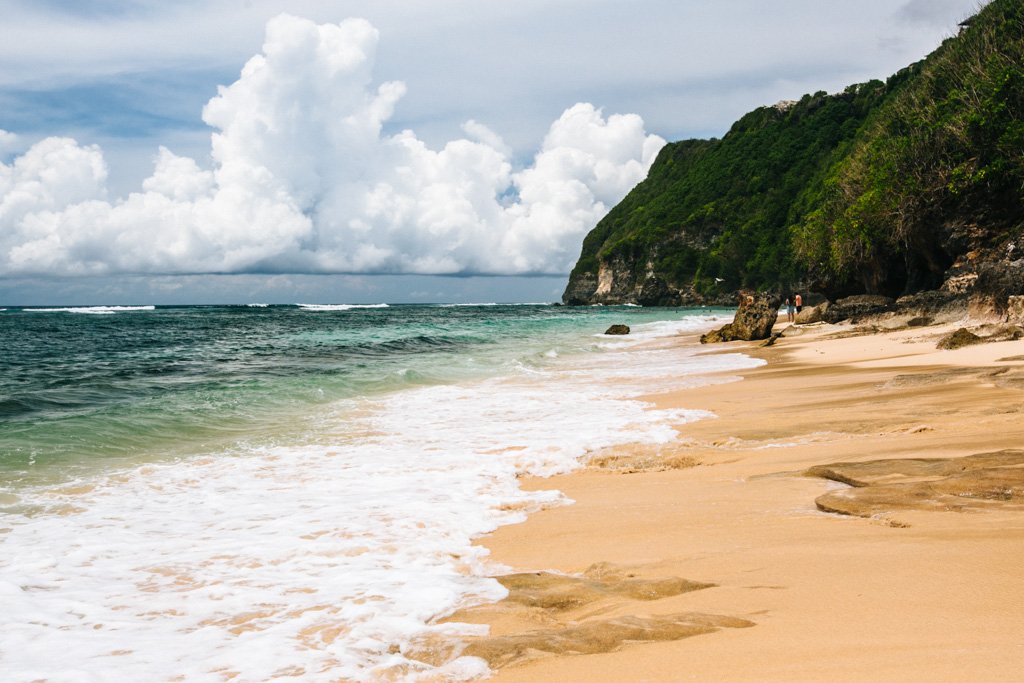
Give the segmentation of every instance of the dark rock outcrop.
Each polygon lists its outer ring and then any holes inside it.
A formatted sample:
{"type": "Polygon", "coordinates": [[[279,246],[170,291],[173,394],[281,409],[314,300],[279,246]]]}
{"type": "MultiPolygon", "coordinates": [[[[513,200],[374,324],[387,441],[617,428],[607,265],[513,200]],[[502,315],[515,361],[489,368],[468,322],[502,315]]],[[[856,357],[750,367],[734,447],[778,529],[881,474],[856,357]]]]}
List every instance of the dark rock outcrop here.
{"type": "Polygon", "coordinates": [[[1018,305],[1019,298],[1024,292],[1024,258],[1014,258],[1024,252],[1024,235],[993,248],[978,242],[987,236],[990,241],[996,239],[989,235],[982,233],[964,247],[966,251],[946,272],[939,291],[932,294],[958,299],[966,304],[966,314],[976,318],[1011,320],[1018,305]]]}
{"type": "Polygon", "coordinates": [[[777,320],[781,297],[776,294],[761,293],[755,296],[753,302],[742,306],[738,309],[733,321],[718,330],[707,333],[701,337],[701,343],[713,343],[735,341],[748,341],[768,339],[771,335],[772,328],[777,320]]]}
{"type": "Polygon", "coordinates": [[[824,321],[830,323],[837,323],[845,320],[852,319],[889,312],[895,310],[895,302],[892,298],[876,295],[856,295],[841,299],[828,306],[821,316],[824,321]]]}
{"type": "Polygon", "coordinates": [[[951,350],[974,344],[982,343],[984,340],[979,336],[974,334],[965,328],[960,328],[944,338],[938,343],[937,348],[944,350],[951,350]]]}
{"type": "Polygon", "coordinates": [[[944,315],[959,317],[965,315],[967,310],[967,299],[963,296],[940,290],[930,290],[900,297],[896,301],[896,309],[901,312],[919,317],[938,318],[944,315]]]}
{"type": "Polygon", "coordinates": [[[606,335],[627,335],[631,332],[629,326],[622,324],[614,324],[609,327],[604,333],[606,335]]]}

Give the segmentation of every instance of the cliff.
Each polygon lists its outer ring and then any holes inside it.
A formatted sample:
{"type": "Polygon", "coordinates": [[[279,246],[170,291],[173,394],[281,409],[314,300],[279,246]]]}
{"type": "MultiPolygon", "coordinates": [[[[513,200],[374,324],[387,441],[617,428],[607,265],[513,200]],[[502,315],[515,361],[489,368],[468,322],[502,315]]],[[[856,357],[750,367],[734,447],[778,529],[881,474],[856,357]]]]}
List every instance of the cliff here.
{"type": "Polygon", "coordinates": [[[904,295],[937,288],[960,295],[982,293],[995,297],[995,308],[1008,292],[1024,292],[1024,154],[1024,5],[1017,0],[996,0],[980,11],[959,35],[944,42],[933,54],[886,80],[851,86],[841,93],[805,95],[801,100],[757,109],[737,121],[722,139],[680,141],[664,147],[648,176],[588,234],[562,299],[567,304],[628,303],[655,305],[734,303],[737,289],[812,289],[833,298],[859,294],[904,295]]]}

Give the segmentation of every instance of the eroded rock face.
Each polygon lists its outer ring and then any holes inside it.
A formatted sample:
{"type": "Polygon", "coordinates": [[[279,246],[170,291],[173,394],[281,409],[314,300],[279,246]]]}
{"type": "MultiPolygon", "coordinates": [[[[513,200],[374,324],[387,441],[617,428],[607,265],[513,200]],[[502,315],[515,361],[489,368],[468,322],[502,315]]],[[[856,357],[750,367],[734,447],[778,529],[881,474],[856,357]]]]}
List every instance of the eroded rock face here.
{"type": "Polygon", "coordinates": [[[1007,313],[1007,321],[1009,322],[1024,323],[1024,295],[1008,296],[1007,313]]]}
{"type": "Polygon", "coordinates": [[[947,291],[932,290],[920,292],[910,295],[903,296],[896,300],[896,307],[898,311],[923,317],[929,317],[933,318],[942,317],[957,318],[967,314],[967,297],[955,295],[947,291]]]}
{"type": "Polygon", "coordinates": [[[778,294],[760,293],[754,297],[754,301],[739,308],[732,322],[715,331],[706,334],[701,337],[701,343],[713,343],[735,341],[739,340],[748,341],[768,339],[771,335],[772,328],[777,320],[781,298],[778,294]]]}
{"type": "Polygon", "coordinates": [[[895,300],[889,297],[874,295],[858,295],[840,299],[828,306],[822,315],[822,320],[829,323],[837,323],[849,319],[889,312],[895,309],[895,300]]]}
{"type": "Polygon", "coordinates": [[[635,304],[646,306],[679,306],[704,305],[729,306],[735,302],[735,295],[731,292],[724,291],[709,295],[698,291],[692,282],[682,286],[667,279],[657,272],[655,264],[657,254],[652,254],[652,258],[643,263],[616,257],[601,261],[595,272],[573,272],[562,296],[563,303],[571,306],[602,304],[606,305],[635,304]]]}
{"type": "Polygon", "coordinates": [[[562,298],[562,302],[567,305],[573,306],[582,305],[588,305],[592,303],[598,303],[596,300],[595,293],[599,286],[599,282],[596,274],[588,273],[584,273],[571,280],[563,294],[562,298]]]}
{"type": "Polygon", "coordinates": [[[563,302],[569,305],[618,304],[636,304],[646,306],[673,306],[704,303],[690,291],[671,286],[662,278],[655,273],[651,263],[641,264],[616,258],[600,262],[597,273],[581,273],[572,275],[562,298],[563,302]]]}

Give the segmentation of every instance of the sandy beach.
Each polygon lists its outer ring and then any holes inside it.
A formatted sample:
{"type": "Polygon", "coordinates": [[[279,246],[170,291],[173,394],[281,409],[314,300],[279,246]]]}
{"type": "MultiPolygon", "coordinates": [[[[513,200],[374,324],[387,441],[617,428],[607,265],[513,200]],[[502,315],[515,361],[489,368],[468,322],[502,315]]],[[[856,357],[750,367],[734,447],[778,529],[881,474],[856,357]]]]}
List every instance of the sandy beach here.
{"type": "Polygon", "coordinates": [[[452,620],[490,624],[491,636],[471,643],[467,652],[489,659],[497,681],[971,681],[1019,679],[1024,662],[1024,476],[1024,410],[1024,340],[982,344],[951,351],[937,351],[935,343],[957,325],[911,328],[859,336],[847,325],[790,328],[773,348],[742,342],[707,348],[708,352],[741,351],[768,361],[738,380],[651,397],[656,406],[711,410],[718,417],[680,426],[678,440],[671,445],[597,453],[588,469],[569,475],[525,482],[528,488],[561,490],[576,503],[539,512],[523,524],[504,527],[482,541],[496,561],[519,573],[501,579],[511,591],[504,602],[457,613],[452,620]]]}

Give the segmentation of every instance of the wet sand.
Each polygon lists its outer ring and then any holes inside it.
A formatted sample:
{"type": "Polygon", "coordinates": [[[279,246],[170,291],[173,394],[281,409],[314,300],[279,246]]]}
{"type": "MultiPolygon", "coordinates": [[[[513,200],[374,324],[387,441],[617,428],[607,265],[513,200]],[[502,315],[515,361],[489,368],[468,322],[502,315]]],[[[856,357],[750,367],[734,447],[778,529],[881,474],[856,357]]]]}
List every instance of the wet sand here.
{"type": "Polygon", "coordinates": [[[516,575],[503,578],[511,596],[504,602],[457,613],[452,620],[490,624],[492,636],[470,643],[467,652],[490,660],[497,681],[955,681],[1018,680],[1024,661],[1024,341],[982,344],[952,351],[936,351],[936,342],[953,326],[918,328],[865,336],[847,336],[849,326],[809,326],[791,330],[771,349],[738,342],[709,350],[742,351],[768,360],[765,367],[743,372],[743,380],[650,397],[659,406],[711,410],[719,417],[679,426],[679,439],[671,445],[596,453],[589,468],[571,475],[525,482],[529,488],[562,490],[576,504],[535,513],[525,524],[504,527],[481,542],[516,575]]]}

